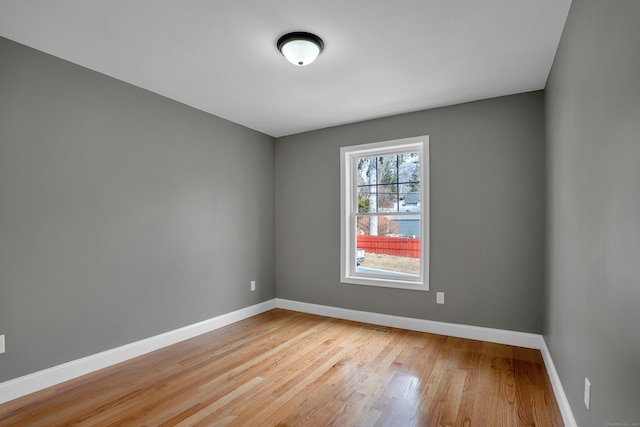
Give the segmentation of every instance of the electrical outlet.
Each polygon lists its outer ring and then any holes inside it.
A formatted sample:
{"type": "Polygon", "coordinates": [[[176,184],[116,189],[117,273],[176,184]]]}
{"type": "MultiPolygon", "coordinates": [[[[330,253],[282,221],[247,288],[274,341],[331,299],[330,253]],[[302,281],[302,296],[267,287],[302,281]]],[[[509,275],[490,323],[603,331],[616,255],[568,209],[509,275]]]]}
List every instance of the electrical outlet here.
{"type": "Polygon", "coordinates": [[[0,354],[5,353],[5,335],[0,335],[0,354]]]}
{"type": "Polygon", "coordinates": [[[584,398],[584,402],[587,409],[590,410],[590,400],[591,388],[591,384],[588,378],[586,377],[585,377],[584,398]]]}
{"type": "Polygon", "coordinates": [[[437,301],[436,299],[437,304],[444,304],[444,292],[438,292],[436,293],[437,301]]]}
{"type": "Polygon", "coordinates": [[[251,281],[251,291],[255,291],[256,287],[256,281],[251,281]]]}

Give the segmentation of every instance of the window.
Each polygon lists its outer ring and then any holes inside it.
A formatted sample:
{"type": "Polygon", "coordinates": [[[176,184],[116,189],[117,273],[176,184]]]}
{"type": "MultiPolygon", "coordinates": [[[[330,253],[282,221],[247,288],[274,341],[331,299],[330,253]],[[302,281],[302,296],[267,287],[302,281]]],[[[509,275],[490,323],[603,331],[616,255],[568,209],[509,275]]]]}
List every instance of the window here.
{"type": "Polygon", "coordinates": [[[429,243],[428,227],[429,201],[428,197],[429,179],[429,149],[428,136],[410,138],[346,147],[341,147],[341,282],[345,283],[420,290],[428,290],[428,263],[429,243]]]}

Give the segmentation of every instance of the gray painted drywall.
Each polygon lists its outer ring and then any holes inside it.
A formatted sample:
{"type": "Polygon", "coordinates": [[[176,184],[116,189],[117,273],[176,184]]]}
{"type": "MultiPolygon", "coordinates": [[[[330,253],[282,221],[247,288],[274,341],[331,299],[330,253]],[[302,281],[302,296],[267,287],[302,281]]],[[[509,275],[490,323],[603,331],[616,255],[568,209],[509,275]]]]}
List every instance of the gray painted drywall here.
{"type": "Polygon", "coordinates": [[[0,43],[0,334],[6,334],[6,353],[0,356],[0,382],[181,327],[275,297],[274,250],[274,138],[259,133],[1,38],[0,43]],[[258,290],[250,292],[250,280],[257,280],[258,290]]]}
{"type": "Polygon", "coordinates": [[[545,184],[544,98],[542,91],[529,93],[401,115],[295,135],[276,139],[276,277],[278,297],[319,304],[433,320],[537,333],[541,333],[544,268],[545,184]],[[429,292],[341,284],[339,280],[340,216],[339,147],[429,134],[431,163],[431,264],[429,292]],[[436,305],[435,291],[445,291],[446,305],[436,305]]]}
{"type": "Polygon", "coordinates": [[[544,335],[573,412],[580,426],[632,425],[640,422],[640,53],[640,2],[631,0],[573,0],[568,18],[546,89],[546,112],[549,178],[548,249],[548,277],[544,300],[544,335]],[[591,379],[591,410],[587,411],[583,399],[584,377],[591,379]]]}

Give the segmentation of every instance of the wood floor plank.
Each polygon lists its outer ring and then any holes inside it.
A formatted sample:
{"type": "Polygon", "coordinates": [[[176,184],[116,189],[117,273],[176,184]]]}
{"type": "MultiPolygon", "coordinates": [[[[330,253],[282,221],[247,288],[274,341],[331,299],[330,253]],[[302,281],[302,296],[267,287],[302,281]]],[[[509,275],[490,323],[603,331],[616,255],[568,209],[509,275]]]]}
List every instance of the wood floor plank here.
{"type": "Polygon", "coordinates": [[[278,426],[282,427],[305,426],[563,426],[562,420],[540,352],[535,350],[371,325],[276,309],[183,342],[4,404],[0,406],[0,426],[278,426]]]}

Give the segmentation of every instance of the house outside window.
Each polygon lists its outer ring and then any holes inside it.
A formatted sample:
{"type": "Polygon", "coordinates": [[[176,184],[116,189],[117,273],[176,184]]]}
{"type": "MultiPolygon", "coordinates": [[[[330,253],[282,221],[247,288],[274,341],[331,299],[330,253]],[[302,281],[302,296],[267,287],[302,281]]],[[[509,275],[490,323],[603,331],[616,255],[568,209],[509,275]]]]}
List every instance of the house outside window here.
{"type": "Polygon", "coordinates": [[[341,147],[341,283],[421,290],[428,290],[429,271],[428,267],[429,239],[428,229],[429,149],[428,135],[410,138],[345,147],[341,147]]]}

